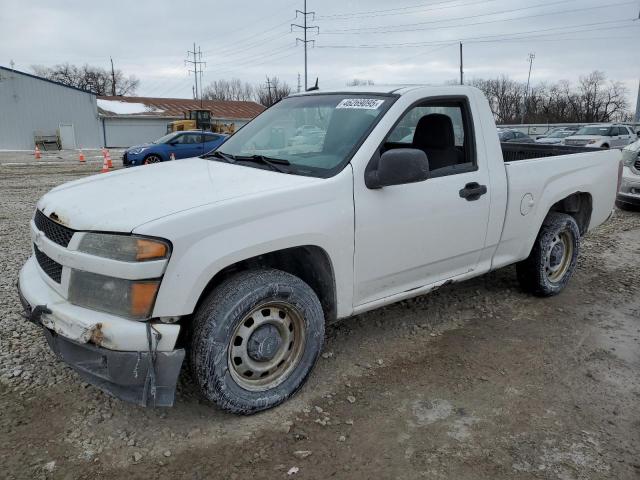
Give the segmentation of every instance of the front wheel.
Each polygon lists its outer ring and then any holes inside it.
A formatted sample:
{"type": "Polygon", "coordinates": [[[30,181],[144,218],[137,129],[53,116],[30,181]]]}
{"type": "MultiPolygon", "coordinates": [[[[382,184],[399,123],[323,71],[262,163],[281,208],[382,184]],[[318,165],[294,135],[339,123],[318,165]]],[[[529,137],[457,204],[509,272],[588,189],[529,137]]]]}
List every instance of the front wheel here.
{"type": "Polygon", "coordinates": [[[311,288],[299,278],[279,270],[265,269],[240,272],[226,280],[211,293],[196,313],[191,336],[189,357],[193,375],[204,396],[224,409],[233,413],[250,414],[276,406],[294,394],[306,381],[318,358],[324,342],[324,315],[319,299],[311,288]]]}
{"type": "Polygon", "coordinates": [[[550,212],[544,221],[529,257],[516,265],[517,275],[519,282],[524,289],[538,296],[551,296],[559,294],[565,287],[573,274],[576,266],[580,245],[580,234],[578,226],[574,218],[564,213],[550,212]]]}
{"type": "Polygon", "coordinates": [[[162,158],[158,155],[154,154],[147,155],[144,159],[143,163],[146,165],[162,162],[162,158]]]}

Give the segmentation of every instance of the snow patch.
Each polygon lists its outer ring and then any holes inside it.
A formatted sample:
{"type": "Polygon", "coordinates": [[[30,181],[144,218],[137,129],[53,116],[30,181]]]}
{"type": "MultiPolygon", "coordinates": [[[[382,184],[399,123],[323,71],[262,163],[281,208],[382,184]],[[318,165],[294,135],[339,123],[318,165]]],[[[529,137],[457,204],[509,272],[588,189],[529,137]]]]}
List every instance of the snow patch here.
{"type": "Polygon", "coordinates": [[[153,113],[161,113],[165,111],[142,103],[136,103],[113,100],[97,99],[97,104],[100,109],[116,114],[130,114],[153,113]]]}

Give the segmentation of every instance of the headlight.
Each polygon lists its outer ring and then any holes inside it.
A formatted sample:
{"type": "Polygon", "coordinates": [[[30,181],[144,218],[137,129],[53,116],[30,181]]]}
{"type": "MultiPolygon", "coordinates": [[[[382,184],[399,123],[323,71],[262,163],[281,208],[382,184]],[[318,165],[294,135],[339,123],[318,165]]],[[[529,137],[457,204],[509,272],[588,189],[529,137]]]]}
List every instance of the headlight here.
{"type": "Polygon", "coordinates": [[[634,155],[635,152],[624,152],[624,165],[630,167],[635,164],[636,161],[640,159],[640,152],[634,155]]]}
{"type": "Polygon", "coordinates": [[[590,140],[586,143],[591,144],[597,143],[598,140],[590,140]]]}
{"type": "Polygon", "coordinates": [[[125,280],[78,270],[72,270],[69,287],[69,300],[72,304],[121,316],[138,320],[147,320],[151,315],[157,292],[160,284],[160,280],[125,280]]]}
{"type": "Polygon", "coordinates": [[[137,155],[143,152],[149,148],[150,147],[139,147],[141,148],[136,148],[129,150],[129,154],[130,153],[134,155],[137,155]]]}
{"type": "Polygon", "coordinates": [[[78,251],[85,253],[115,260],[134,262],[163,259],[169,257],[169,246],[167,242],[161,240],[127,235],[104,234],[92,233],[85,233],[78,246],[78,251]]]}

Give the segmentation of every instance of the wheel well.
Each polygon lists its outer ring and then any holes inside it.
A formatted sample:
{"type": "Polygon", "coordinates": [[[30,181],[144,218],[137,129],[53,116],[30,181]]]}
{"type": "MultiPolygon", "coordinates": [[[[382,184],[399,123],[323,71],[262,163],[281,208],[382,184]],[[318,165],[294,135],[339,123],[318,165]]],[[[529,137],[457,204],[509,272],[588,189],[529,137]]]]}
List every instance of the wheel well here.
{"type": "Polygon", "coordinates": [[[577,192],[572,194],[556,203],[551,207],[550,211],[565,213],[572,216],[576,221],[581,235],[584,235],[588,230],[592,212],[592,198],[589,193],[577,192]]]}
{"type": "Polygon", "coordinates": [[[232,274],[244,270],[260,268],[272,268],[284,271],[300,278],[312,288],[320,300],[325,316],[326,323],[332,323],[337,317],[337,305],[335,289],[335,282],[333,270],[328,254],[318,246],[301,246],[267,253],[238,262],[227,267],[216,274],[209,282],[201,294],[197,306],[216,287],[232,274]]]}

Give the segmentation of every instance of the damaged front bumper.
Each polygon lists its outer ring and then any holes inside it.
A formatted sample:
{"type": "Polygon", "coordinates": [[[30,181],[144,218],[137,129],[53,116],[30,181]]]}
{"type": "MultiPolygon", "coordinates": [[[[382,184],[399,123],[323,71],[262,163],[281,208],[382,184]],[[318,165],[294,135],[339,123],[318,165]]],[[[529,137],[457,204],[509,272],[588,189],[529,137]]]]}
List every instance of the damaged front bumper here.
{"type": "Polygon", "coordinates": [[[173,349],[169,351],[158,351],[158,345],[162,343],[162,330],[165,325],[153,325],[148,322],[137,322],[146,332],[149,348],[132,351],[113,350],[96,345],[103,338],[102,326],[98,323],[84,334],[78,335],[72,339],[60,333],[70,333],[59,328],[60,324],[52,305],[48,305],[46,301],[52,299],[43,294],[42,303],[32,291],[25,295],[23,271],[17,284],[19,296],[24,309],[24,317],[42,328],[49,345],[58,357],[79,373],[83,380],[120,399],[143,406],[173,406],[177,381],[185,354],[184,349],[173,349]]]}

